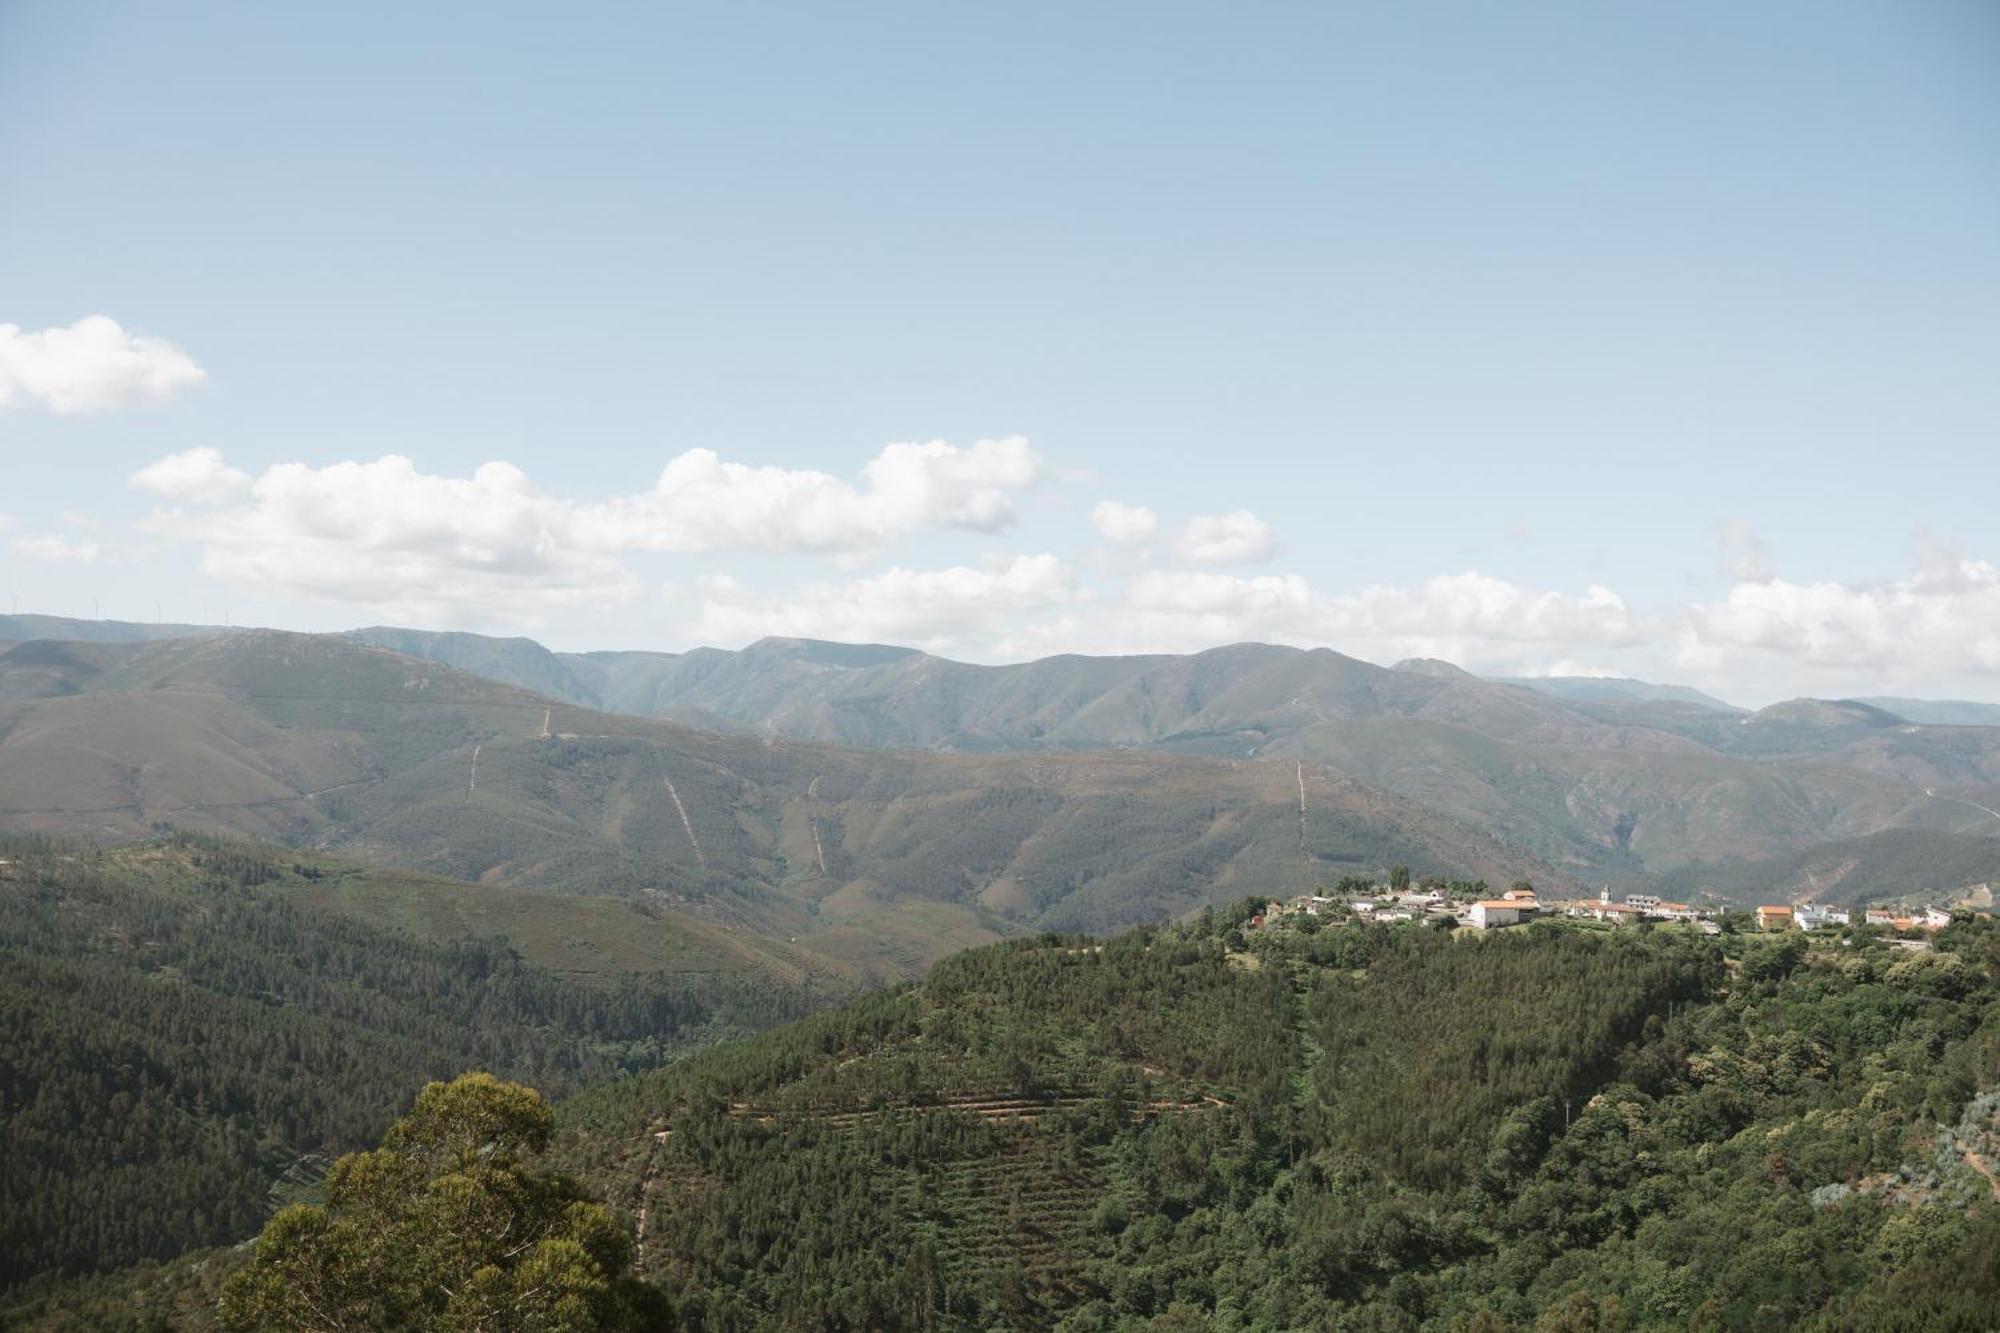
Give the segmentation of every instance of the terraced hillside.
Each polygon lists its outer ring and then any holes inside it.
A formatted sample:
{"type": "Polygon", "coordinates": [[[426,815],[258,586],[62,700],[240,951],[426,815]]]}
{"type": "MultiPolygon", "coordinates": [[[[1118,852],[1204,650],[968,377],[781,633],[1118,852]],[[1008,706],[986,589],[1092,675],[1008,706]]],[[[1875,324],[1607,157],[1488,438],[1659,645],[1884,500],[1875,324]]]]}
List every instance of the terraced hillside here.
{"type": "Polygon", "coordinates": [[[1909,1328],[1956,1328],[1999,1295],[1984,1261],[2000,1242],[2000,1206],[1981,1167],[2000,1136],[2000,1046],[1990,1020],[2000,997],[2000,932],[1990,920],[1953,926],[1932,955],[1910,956],[1865,933],[1817,942],[1609,932],[1558,924],[1481,938],[1418,927],[1239,932],[1234,912],[1098,944],[1073,936],[1017,941],[946,960],[927,979],[570,1102],[560,1156],[634,1220],[642,1275],[667,1292],[681,1326],[699,1329],[1137,1329],[1151,1327],[1482,1329],[1872,1328],[1889,1307],[1922,1314],[1909,1328]]]}
{"type": "Polygon", "coordinates": [[[1037,928],[1112,929],[1253,891],[1288,894],[1349,873],[1378,874],[1394,863],[1456,877],[1567,883],[1547,866],[1393,795],[1297,761],[1244,761],[1135,752],[961,755],[874,751],[717,734],[657,720],[591,712],[446,667],[336,638],[256,632],[134,645],[26,643],[0,654],[0,828],[130,840],[165,826],[269,838],[482,884],[634,898],[711,939],[737,931],[805,952],[846,976],[907,977],[958,948],[1037,928]]]}

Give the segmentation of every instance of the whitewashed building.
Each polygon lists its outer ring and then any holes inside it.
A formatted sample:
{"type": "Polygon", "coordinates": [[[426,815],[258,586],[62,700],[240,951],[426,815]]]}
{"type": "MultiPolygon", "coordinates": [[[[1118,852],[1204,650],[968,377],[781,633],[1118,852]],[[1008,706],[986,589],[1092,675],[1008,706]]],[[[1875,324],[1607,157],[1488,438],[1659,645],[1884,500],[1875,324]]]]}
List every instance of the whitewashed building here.
{"type": "Polygon", "coordinates": [[[1534,918],[1539,913],[1539,904],[1536,900],[1524,897],[1481,900],[1473,903],[1469,913],[1470,922],[1476,929],[1485,930],[1521,924],[1534,918]]]}

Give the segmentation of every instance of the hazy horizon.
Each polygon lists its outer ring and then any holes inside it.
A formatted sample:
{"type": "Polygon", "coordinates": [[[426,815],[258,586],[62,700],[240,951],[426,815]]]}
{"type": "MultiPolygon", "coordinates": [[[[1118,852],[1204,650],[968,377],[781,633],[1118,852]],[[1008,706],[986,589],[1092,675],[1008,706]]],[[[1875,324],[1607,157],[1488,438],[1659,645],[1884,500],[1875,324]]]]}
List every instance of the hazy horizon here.
{"type": "Polygon", "coordinates": [[[969,661],[1200,649],[1243,640],[1327,647],[1374,662],[1437,656],[1486,675],[1607,674],[1689,685],[1737,701],[1897,694],[2000,702],[2000,555],[1990,537],[2000,359],[2000,94],[1985,75],[2000,47],[2000,13],[1979,4],[1483,8],[1381,11],[1280,5],[1251,17],[1180,8],[788,16],[607,11],[588,23],[504,5],[479,24],[391,7],[206,13],[28,3],[0,11],[0,125],[10,244],[0,252],[0,437],[16,470],[0,506],[0,595],[47,614],[334,629],[377,622],[531,636],[556,648],[737,646],[768,634],[905,644],[969,661]]]}
{"type": "MultiPolygon", "coordinates": [[[[9,619],[49,619],[173,629],[213,630],[228,633],[266,631],[314,634],[345,634],[374,629],[429,634],[466,633],[499,640],[521,639],[557,654],[665,653],[672,656],[697,651],[743,652],[766,640],[798,640],[847,647],[884,648],[920,653],[927,651],[906,643],[825,639],[818,636],[766,635],[737,644],[696,644],[677,650],[638,648],[612,641],[584,641],[573,644],[553,643],[531,633],[486,633],[475,630],[447,630],[416,624],[349,624],[327,629],[221,621],[133,621],[113,618],[69,617],[46,612],[17,610],[0,617],[0,631],[9,619]]],[[[1502,683],[1538,680],[1585,682],[1597,680],[1684,689],[1698,688],[1673,679],[1650,680],[1601,670],[1576,672],[1472,673],[1486,680],[1502,683]]],[[[1462,666],[1441,657],[1382,661],[1343,651],[1338,645],[1279,644],[1264,640],[1242,639],[1208,645],[1182,653],[1152,654],[1162,656],[1183,656],[1240,647],[1276,647],[1328,651],[1389,670],[1411,661],[1443,661],[1452,666],[1462,666]]],[[[1739,699],[1699,690],[1713,700],[1741,709],[1753,710],[1801,698],[1872,701],[1894,696],[1878,695],[1808,696],[1782,693],[1766,698],[1739,699]]],[[[1025,664],[1068,655],[1114,656],[1118,654],[1057,654],[992,659],[945,653],[929,654],[969,665],[1000,667],[1025,664]]],[[[1982,703],[1986,701],[1923,696],[1903,696],[1931,703],[1982,703]]],[[[0,642],[9,637],[1,631],[0,642]]]]}

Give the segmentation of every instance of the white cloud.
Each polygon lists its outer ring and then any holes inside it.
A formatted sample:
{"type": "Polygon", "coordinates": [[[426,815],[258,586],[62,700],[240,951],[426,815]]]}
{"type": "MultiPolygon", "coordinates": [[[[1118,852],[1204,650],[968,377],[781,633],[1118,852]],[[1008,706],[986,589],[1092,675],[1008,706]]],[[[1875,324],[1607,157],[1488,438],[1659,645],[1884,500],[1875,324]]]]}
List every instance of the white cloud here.
{"type": "Polygon", "coordinates": [[[1746,656],[1769,656],[1818,669],[1882,676],[2000,674],[2000,567],[1947,550],[1933,550],[1909,578],[1876,585],[1854,585],[1828,581],[1800,585],[1779,578],[1737,584],[1721,602],[1689,607],[1679,638],[1678,663],[1689,670],[1723,671],[1746,656]]]}
{"type": "Polygon", "coordinates": [[[504,462],[485,463],[467,479],[428,475],[401,455],[315,467],[300,463],[276,464],[254,479],[208,447],[171,455],[133,474],[131,483],[172,503],[140,524],[148,532],[200,544],[205,573],[268,591],[363,606],[397,617],[498,618],[529,624],[556,607],[619,605],[637,596],[641,583],[621,559],[627,552],[822,552],[854,557],[924,529],[994,530],[1014,519],[1013,494],[1035,483],[1043,464],[1024,439],[1006,438],[960,447],[941,442],[888,445],[862,469],[858,486],[821,472],[728,464],[708,450],[690,450],[669,462],[655,487],[637,495],[581,503],[540,493],[520,470],[504,462]]]}
{"type": "Polygon", "coordinates": [[[48,563],[91,563],[97,561],[103,552],[97,542],[85,540],[72,540],[54,535],[23,535],[12,540],[11,547],[16,553],[30,559],[48,563]]]}
{"type": "Polygon", "coordinates": [[[14,324],[0,324],[0,409],[37,404],[59,414],[76,414],[167,403],[185,388],[204,382],[207,373],[176,345],[162,339],[129,333],[112,318],[92,314],[68,326],[29,332],[14,324]]]}
{"type": "Polygon", "coordinates": [[[1548,678],[1579,678],[1612,679],[1620,678],[1624,674],[1614,669],[1565,658],[1549,664],[1546,669],[1522,673],[1529,676],[1548,678]]]}
{"type": "Polygon", "coordinates": [[[813,582],[776,596],[761,596],[726,576],[701,580],[699,610],[690,629],[701,642],[738,645],[767,635],[892,642],[939,651],[979,651],[1011,621],[1088,599],[1071,568],[1052,554],[998,556],[981,567],[957,566],[931,570],[900,568],[841,583],[813,582]]]}
{"type": "Polygon", "coordinates": [[[1918,692],[2000,674],[2000,566],[1948,552],[1931,554],[1911,577],[1879,586],[1742,581],[1720,602],[1637,611],[1613,590],[1596,584],[1574,592],[1529,587],[1474,570],[1346,591],[1324,590],[1294,572],[1247,576],[1208,570],[1148,569],[1092,587],[1054,556],[1021,557],[982,569],[894,570],[873,577],[764,593],[733,585],[706,586],[688,633],[701,641],[736,644],[767,634],[890,640],[987,660],[1015,660],[1062,652],[1191,652],[1242,640],[1328,648],[1378,662],[1433,656],[1486,674],[1636,676],[1768,697],[1800,693],[1918,692]]]}
{"type": "Polygon", "coordinates": [[[1190,652],[1234,642],[1257,641],[1308,647],[1324,646],[1381,663],[1409,657],[1440,657],[1483,671],[1518,675],[1577,646],[1615,650],[1644,643],[1650,627],[1610,590],[1595,586],[1578,595],[1528,589],[1474,572],[1438,577],[1413,586],[1376,586],[1341,595],[1321,592],[1297,574],[1242,576],[1202,571],[1149,570],[1137,574],[1081,615],[1065,609],[1034,623],[999,622],[988,636],[1004,656],[1030,656],[1053,652],[1190,652]]]}
{"type": "Polygon", "coordinates": [[[1733,517],[1720,523],[1717,528],[1720,571],[1730,578],[1752,582],[1766,582],[1775,577],[1771,549],[1766,541],[1756,533],[1747,520],[1733,517]]]}
{"type": "Polygon", "coordinates": [[[1206,616],[1220,614],[1235,617],[1311,617],[1317,600],[1305,580],[1296,574],[1247,577],[1209,573],[1183,573],[1154,570],[1135,576],[1127,586],[1126,605],[1141,612],[1206,616]]]}
{"type": "MultiPolygon", "coordinates": [[[[694,577],[682,637],[732,645],[770,634],[900,642],[988,661],[1066,652],[1185,652],[1248,639],[1334,649],[1379,662],[1436,656],[1488,674],[1613,674],[1687,680],[1729,693],[1930,693],[2000,677],[2000,567],[1950,550],[1930,550],[1910,577],[1880,584],[1794,583],[1773,575],[1765,545],[1740,522],[1718,529],[1737,581],[1720,600],[1639,611],[1602,585],[1571,592],[1533,588],[1472,570],[1406,583],[1330,589],[1295,573],[1243,574],[1173,565],[1265,558],[1276,548],[1268,526],[1248,511],[1198,517],[1176,532],[1142,506],[1106,499],[1089,516],[1103,544],[1081,552],[1082,573],[1056,554],[996,556],[984,564],[896,568],[803,582],[780,571],[769,586],[694,577]]],[[[1012,521],[1019,496],[1046,474],[1027,442],[1007,438],[960,447],[938,442],[887,446],[847,481],[824,472],[732,464],[703,449],[681,454],[640,494],[577,500],[546,494],[509,463],[489,462],[465,477],[427,475],[402,456],[316,467],[290,462],[251,477],[210,448],[169,455],[131,477],[162,502],[141,529],[198,545],[205,573],[266,593],[365,608],[382,617],[448,624],[537,624],[564,610],[630,605],[647,585],[626,562],[640,552],[821,554],[857,564],[901,537],[945,529],[990,531],[1012,521]]],[[[12,553],[35,560],[125,560],[129,555],[81,530],[68,536],[21,535],[12,553]]]]}
{"type": "Polygon", "coordinates": [[[1328,600],[1328,628],[1410,646],[1414,650],[1404,654],[1481,659],[1489,645],[1629,645],[1643,641],[1648,629],[1615,592],[1594,584],[1581,595],[1533,590],[1474,571],[1434,577],[1414,587],[1372,587],[1328,600]],[[1438,651],[1413,651],[1429,644],[1438,651]]]}
{"type": "Polygon", "coordinates": [[[573,516],[564,504],[535,493],[524,474],[507,463],[484,463],[467,479],[421,474],[407,457],[389,455],[370,463],[345,462],[318,469],[296,463],[276,465],[245,487],[223,468],[164,461],[140,474],[153,489],[182,493],[202,507],[157,512],[140,526],[151,532],[201,544],[204,573],[253,588],[366,607],[391,617],[461,623],[470,615],[528,624],[555,607],[617,605],[639,595],[639,581],[614,557],[573,540],[573,516]]]}
{"type": "Polygon", "coordinates": [[[200,447],[165,457],[132,475],[129,483],[175,502],[202,505],[219,505],[238,499],[249,492],[253,480],[247,474],[226,464],[219,449],[200,447]]]}
{"type": "Polygon", "coordinates": [[[1180,554],[1189,561],[1208,564],[1254,563],[1268,559],[1278,551],[1275,536],[1265,522],[1249,510],[1237,510],[1226,514],[1198,516],[1190,520],[1181,533],[1177,544],[1180,554]]]}
{"type": "Polygon", "coordinates": [[[1001,624],[992,638],[1017,655],[1060,651],[1185,652],[1244,639],[1329,648],[1376,661],[1435,656],[1489,674],[1613,675],[1688,681],[1724,691],[1769,698],[1795,694],[1982,692],[1977,683],[2000,675],[2000,565],[1934,549],[1909,577],[1881,584],[1795,583],[1779,578],[1740,581],[1719,601],[1639,612],[1608,587],[1592,585],[1577,593],[1531,588],[1474,571],[1349,591],[1324,591],[1293,573],[1247,577],[1208,571],[1144,570],[1081,615],[1059,612],[1032,624],[1001,624]]]}
{"type": "Polygon", "coordinates": [[[1151,540],[1159,530],[1159,519],[1155,512],[1148,507],[1131,505],[1113,500],[1104,500],[1094,507],[1090,515],[1091,526],[1102,539],[1117,545],[1136,545],[1151,540]]]}
{"type": "Polygon", "coordinates": [[[1015,520],[1014,494],[1033,485],[1043,474],[1043,461],[1023,438],[1009,437],[960,447],[941,441],[889,444],[863,468],[859,487],[823,472],[727,463],[710,449],[689,450],[670,461],[652,490],[587,508],[585,531],[607,548],[703,553],[720,551],[849,552],[874,549],[926,528],[950,528],[992,533],[1015,520]]]}

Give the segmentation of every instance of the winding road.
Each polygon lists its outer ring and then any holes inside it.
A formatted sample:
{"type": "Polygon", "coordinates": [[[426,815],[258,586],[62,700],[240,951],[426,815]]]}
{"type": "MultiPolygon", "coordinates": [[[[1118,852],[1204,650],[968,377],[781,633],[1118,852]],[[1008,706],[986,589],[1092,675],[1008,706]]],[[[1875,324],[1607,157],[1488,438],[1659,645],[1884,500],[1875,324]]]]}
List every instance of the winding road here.
{"type": "Polygon", "coordinates": [[[2000,819],[2000,810],[1996,810],[1978,803],[1960,798],[1947,796],[1939,796],[1934,788],[1923,788],[1925,796],[1929,798],[1967,806],[1980,811],[1996,819],[2000,819]]]}

